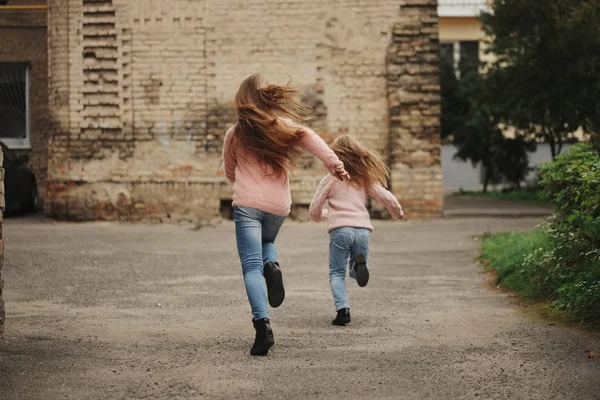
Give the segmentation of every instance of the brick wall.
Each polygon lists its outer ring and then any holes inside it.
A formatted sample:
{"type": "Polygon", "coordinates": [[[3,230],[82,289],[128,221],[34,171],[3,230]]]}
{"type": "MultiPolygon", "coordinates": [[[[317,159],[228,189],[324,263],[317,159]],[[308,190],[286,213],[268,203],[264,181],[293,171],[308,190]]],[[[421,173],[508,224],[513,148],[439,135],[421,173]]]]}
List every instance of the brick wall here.
{"type": "Polygon", "coordinates": [[[388,99],[390,107],[390,162],[392,173],[392,186],[394,194],[401,199],[407,215],[417,215],[423,217],[441,217],[443,205],[443,186],[442,181],[440,135],[440,104],[438,59],[439,55],[437,0],[406,0],[401,10],[401,18],[394,24],[392,42],[388,50],[387,61],[388,83],[388,99]]]}
{"type": "MultiPolygon", "coordinates": [[[[48,157],[47,153],[48,133],[48,84],[47,33],[46,12],[42,10],[35,10],[31,11],[0,11],[0,36],[2,43],[0,54],[0,62],[11,62],[28,63],[30,67],[30,135],[31,149],[17,150],[17,154],[27,154],[30,159],[29,163],[35,174],[39,188],[39,192],[42,199],[45,193],[48,157]]],[[[8,5],[43,5],[46,1],[26,0],[9,0],[8,5]]]]}
{"type": "MultiPolygon", "coordinates": [[[[231,189],[219,171],[222,137],[236,115],[231,103],[241,79],[258,70],[273,82],[284,83],[291,76],[307,95],[307,100],[316,110],[311,126],[332,134],[349,133],[386,155],[390,155],[390,144],[400,145],[390,134],[389,80],[390,70],[389,53],[396,40],[393,33],[404,21],[399,0],[247,0],[175,0],[168,2],[157,0],[50,0],[49,24],[50,103],[52,127],[46,212],[54,217],[74,219],[178,220],[217,215],[222,201],[231,197],[231,189]]],[[[307,167],[299,170],[292,179],[293,201],[299,205],[308,205],[317,182],[326,173],[321,165],[309,158],[307,167]]],[[[422,126],[425,114],[408,113],[422,126]]],[[[417,179],[417,172],[408,175],[407,182],[417,179]]],[[[428,14],[428,6],[416,6],[420,10],[428,14]]],[[[400,79],[404,84],[416,74],[400,79]]]]}

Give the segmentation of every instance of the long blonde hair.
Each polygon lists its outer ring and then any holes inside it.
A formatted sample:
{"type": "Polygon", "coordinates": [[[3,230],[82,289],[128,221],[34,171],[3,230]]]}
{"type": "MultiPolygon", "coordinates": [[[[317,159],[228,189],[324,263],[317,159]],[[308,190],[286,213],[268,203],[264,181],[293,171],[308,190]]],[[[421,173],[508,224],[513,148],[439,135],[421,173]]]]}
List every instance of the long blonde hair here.
{"type": "Polygon", "coordinates": [[[390,175],[389,169],[381,158],[377,153],[366,148],[356,139],[346,135],[337,137],[331,146],[331,148],[343,163],[346,170],[349,174],[351,178],[350,183],[358,186],[368,188],[375,184],[379,184],[387,188],[390,175]]]}
{"type": "Polygon", "coordinates": [[[237,114],[237,123],[235,133],[236,140],[242,147],[255,153],[261,163],[265,166],[270,166],[275,174],[287,173],[301,156],[301,152],[296,146],[303,133],[300,129],[291,127],[281,121],[281,117],[288,118],[296,122],[302,121],[309,109],[299,98],[299,90],[291,86],[291,81],[284,86],[280,85],[268,84],[263,76],[259,74],[252,74],[241,83],[235,98],[235,102],[237,114]]]}

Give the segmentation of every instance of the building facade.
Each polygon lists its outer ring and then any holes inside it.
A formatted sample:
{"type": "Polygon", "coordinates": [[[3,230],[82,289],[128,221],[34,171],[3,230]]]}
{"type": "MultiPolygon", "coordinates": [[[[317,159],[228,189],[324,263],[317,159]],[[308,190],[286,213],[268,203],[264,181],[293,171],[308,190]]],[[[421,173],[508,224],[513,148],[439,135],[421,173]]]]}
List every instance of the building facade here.
{"type": "Polygon", "coordinates": [[[481,12],[489,12],[488,0],[439,0],[438,12],[439,18],[439,37],[441,45],[441,51],[450,53],[453,58],[456,65],[460,62],[461,57],[468,57],[473,62],[478,62],[481,60],[490,60],[491,55],[485,53],[485,34],[482,29],[482,25],[478,17],[481,12]]]}
{"type": "MultiPolygon", "coordinates": [[[[271,0],[175,0],[168,2],[153,0],[50,0],[48,13],[49,117],[50,128],[46,214],[73,220],[182,220],[215,216],[230,203],[231,189],[220,169],[222,139],[227,128],[233,123],[236,114],[231,102],[241,80],[254,71],[263,73],[271,81],[284,84],[291,76],[294,84],[302,89],[315,112],[310,126],[331,137],[347,132],[381,153],[392,168],[391,187],[412,217],[441,217],[443,197],[439,136],[438,25],[436,0],[332,0],[271,0]]],[[[327,170],[309,157],[306,165],[291,177],[295,213],[299,216],[310,202],[314,189],[327,170]]]]}
{"type": "Polygon", "coordinates": [[[48,121],[48,70],[47,47],[47,13],[45,0],[5,0],[0,3],[0,140],[20,155],[27,154],[37,179],[38,191],[42,196],[45,192],[48,160],[47,153],[49,136],[48,121]]]}

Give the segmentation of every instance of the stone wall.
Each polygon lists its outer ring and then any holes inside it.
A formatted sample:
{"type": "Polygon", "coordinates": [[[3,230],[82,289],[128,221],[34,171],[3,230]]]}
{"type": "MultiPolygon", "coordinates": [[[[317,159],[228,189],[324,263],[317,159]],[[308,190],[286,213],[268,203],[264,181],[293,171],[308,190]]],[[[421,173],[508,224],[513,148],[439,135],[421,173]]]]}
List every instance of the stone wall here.
{"type": "Polygon", "coordinates": [[[408,216],[431,217],[441,217],[443,205],[443,193],[440,138],[440,103],[438,59],[439,55],[437,0],[404,0],[399,21],[394,24],[392,39],[387,56],[388,88],[388,97],[390,109],[390,147],[389,160],[392,172],[392,184],[393,193],[400,198],[408,216]]]}
{"type": "MultiPolygon", "coordinates": [[[[168,2],[157,0],[49,0],[50,102],[52,127],[48,180],[47,215],[67,219],[180,220],[216,216],[224,201],[231,198],[231,189],[220,171],[222,138],[236,116],[231,102],[241,80],[251,73],[260,71],[272,82],[285,83],[289,78],[307,94],[307,100],[316,110],[311,126],[330,135],[349,132],[386,156],[391,156],[390,145],[399,146],[402,142],[390,136],[389,77],[396,73],[390,70],[390,44],[395,45],[400,28],[406,20],[398,0],[248,0],[175,0],[168,2]]],[[[292,180],[294,204],[305,206],[310,202],[316,183],[326,172],[319,163],[308,157],[306,167],[297,171],[292,180]]],[[[420,179],[419,169],[396,180],[406,194],[413,179],[420,179]]],[[[436,111],[420,114],[408,113],[422,127],[436,117],[436,111]]],[[[412,8],[429,15],[429,4],[412,8]]],[[[420,72],[402,78],[393,76],[403,84],[420,72]]],[[[415,139],[420,144],[433,128],[415,139]]],[[[414,210],[429,215],[426,208],[414,210]]],[[[436,20],[426,26],[434,29],[436,20]]]]}
{"type": "MultiPolygon", "coordinates": [[[[47,145],[49,137],[48,120],[48,70],[47,47],[47,13],[43,10],[29,10],[25,11],[0,11],[0,36],[1,40],[0,57],[0,62],[10,62],[27,63],[30,67],[30,135],[31,149],[15,150],[19,154],[27,154],[30,159],[29,163],[35,174],[39,189],[40,196],[43,200],[45,192],[48,159],[47,154],[47,145]]],[[[8,5],[44,5],[46,0],[9,0],[8,5]]]]}

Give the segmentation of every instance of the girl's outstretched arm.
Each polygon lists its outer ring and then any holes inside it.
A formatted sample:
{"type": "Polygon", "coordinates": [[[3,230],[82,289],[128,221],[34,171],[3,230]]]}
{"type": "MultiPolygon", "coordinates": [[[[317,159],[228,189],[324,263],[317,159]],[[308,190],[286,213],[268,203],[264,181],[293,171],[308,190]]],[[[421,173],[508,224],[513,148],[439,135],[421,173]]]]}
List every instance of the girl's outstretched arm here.
{"type": "Polygon", "coordinates": [[[334,179],[332,175],[328,175],[322,179],[317,188],[309,209],[309,215],[312,221],[318,222],[327,220],[328,214],[328,210],[324,210],[323,208],[326,201],[332,184],[334,179]]]}
{"type": "Polygon", "coordinates": [[[235,151],[232,147],[232,141],[235,129],[234,130],[235,126],[231,126],[228,130],[225,135],[223,149],[223,155],[225,175],[230,182],[233,183],[235,182],[235,171],[237,164],[237,160],[236,156],[235,151]]]}
{"type": "Polygon", "coordinates": [[[311,129],[300,124],[296,123],[289,119],[283,119],[286,124],[300,130],[303,134],[298,143],[299,146],[305,149],[314,155],[322,161],[332,175],[342,181],[345,179],[350,179],[349,175],[346,171],[343,163],[329,147],[322,138],[321,138],[311,129]]]}
{"type": "Polygon", "coordinates": [[[368,194],[382,204],[392,215],[393,219],[400,219],[404,216],[402,208],[395,196],[385,188],[379,184],[374,184],[368,189],[368,194]]]}

